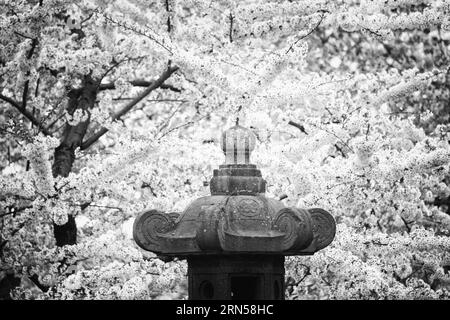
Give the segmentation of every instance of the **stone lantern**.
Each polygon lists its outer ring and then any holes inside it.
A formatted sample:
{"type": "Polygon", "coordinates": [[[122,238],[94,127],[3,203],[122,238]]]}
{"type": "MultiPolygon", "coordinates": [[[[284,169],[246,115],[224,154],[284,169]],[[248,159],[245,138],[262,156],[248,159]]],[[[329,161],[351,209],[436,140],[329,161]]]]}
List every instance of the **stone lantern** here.
{"type": "Polygon", "coordinates": [[[225,163],[214,170],[210,185],[211,195],[194,200],[182,213],[165,213],[155,210],[146,211],[138,215],[133,225],[133,235],[137,244],[142,248],[162,256],[177,257],[188,261],[188,285],[189,299],[235,300],[242,299],[284,299],[284,257],[291,255],[310,255],[330,244],[335,236],[335,222],[331,214],[320,208],[305,209],[286,207],[280,200],[265,197],[266,183],[257,167],[250,163],[250,155],[255,146],[255,135],[249,130],[237,124],[221,134],[221,147],[225,154],[225,163]]]}

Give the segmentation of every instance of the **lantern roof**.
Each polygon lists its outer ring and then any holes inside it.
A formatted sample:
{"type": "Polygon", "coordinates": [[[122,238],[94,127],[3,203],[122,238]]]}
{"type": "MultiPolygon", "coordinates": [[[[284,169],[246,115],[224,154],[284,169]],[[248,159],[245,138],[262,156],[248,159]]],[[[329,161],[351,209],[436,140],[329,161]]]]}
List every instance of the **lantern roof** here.
{"type": "Polygon", "coordinates": [[[255,165],[250,163],[250,155],[255,147],[256,140],[252,131],[237,124],[225,131],[221,137],[221,147],[226,159],[224,164],[215,169],[210,184],[211,195],[194,200],[182,213],[164,213],[157,210],[149,210],[138,215],[134,223],[133,234],[136,243],[144,249],[161,255],[185,257],[196,255],[214,254],[218,255],[239,253],[254,254],[301,255],[312,254],[330,244],[335,235],[335,222],[331,214],[320,208],[305,209],[297,208],[288,208],[279,200],[265,197],[266,182],[262,177],[261,171],[255,165]]]}

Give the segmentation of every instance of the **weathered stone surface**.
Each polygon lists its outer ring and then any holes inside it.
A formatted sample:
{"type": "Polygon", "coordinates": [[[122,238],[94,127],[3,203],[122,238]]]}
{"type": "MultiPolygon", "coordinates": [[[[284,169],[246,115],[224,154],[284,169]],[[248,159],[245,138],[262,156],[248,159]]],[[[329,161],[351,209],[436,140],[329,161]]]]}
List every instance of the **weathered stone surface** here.
{"type": "Polygon", "coordinates": [[[165,255],[185,256],[202,254],[251,253],[277,253],[287,255],[311,254],[327,246],[335,236],[335,227],[334,220],[330,214],[324,210],[316,208],[310,210],[284,207],[281,201],[269,199],[262,195],[240,195],[238,196],[210,196],[197,199],[180,215],[166,214],[153,210],[142,213],[136,219],[134,225],[134,236],[138,245],[144,249],[165,255]]]}
{"type": "Polygon", "coordinates": [[[215,255],[208,255],[206,256],[193,256],[188,258],[189,299],[202,300],[237,300],[246,299],[271,300],[284,300],[284,257],[281,255],[235,255],[231,256],[215,255]]]}
{"type": "Polygon", "coordinates": [[[313,232],[312,227],[313,223],[310,215],[307,210],[295,208],[286,208],[279,210],[273,222],[273,228],[280,231],[283,235],[283,247],[287,248],[286,251],[297,251],[306,248],[313,241],[313,232]]]}
{"type": "Polygon", "coordinates": [[[174,256],[188,259],[189,291],[189,299],[284,299],[284,255],[310,255],[328,246],[334,238],[336,230],[335,222],[331,214],[320,208],[305,209],[285,207],[281,201],[265,197],[266,183],[257,167],[249,163],[250,153],[254,146],[254,138],[250,137],[251,131],[237,125],[227,131],[222,137],[222,146],[226,156],[226,163],[214,171],[210,184],[211,195],[194,200],[182,214],[172,213],[166,214],[153,209],[139,214],[134,223],[134,239],[140,247],[166,257],[174,256]]]}
{"type": "Polygon", "coordinates": [[[241,165],[238,164],[234,165],[221,165],[218,170],[216,168],[213,172],[213,177],[210,184],[211,195],[256,195],[265,193],[266,189],[266,182],[261,176],[261,172],[257,169],[255,165],[241,165]]]}

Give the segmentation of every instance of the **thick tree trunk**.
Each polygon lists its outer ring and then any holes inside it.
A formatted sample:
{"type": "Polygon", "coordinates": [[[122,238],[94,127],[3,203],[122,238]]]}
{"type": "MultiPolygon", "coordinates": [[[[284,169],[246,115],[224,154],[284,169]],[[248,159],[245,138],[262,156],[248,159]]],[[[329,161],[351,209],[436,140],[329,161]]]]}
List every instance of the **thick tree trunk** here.
{"type": "MultiPolygon", "coordinates": [[[[94,106],[98,88],[97,84],[90,76],[86,76],[84,86],[80,89],[75,89],[69,92],[69,96],[68,113],[72,115],[76,109],[80,109],[84,112],[88,114],[88,119],[73,126],[67,123],[64,129],[60,145],[55,149],[53,166],[52,168],[54,177],[59,176],[67,177],[71,171],[75,157],[75,149],[80,146],[85,135],[90,121],[90,111],[94,106]]],[[[76,244],[77,238],[77,227],[73,215],[69,215],[68,222],[62,225],[54,224],[54,234],[57,246],[60,246],[76,244]]]]}
{"type": "Polygon", "coordinates": [[[21,281],[21,279],[17,277],[14,276],[14,274],[8,274],[5,276],[0,281],[0,300],[12,300],[11,296],[10,294],[12,289],[20,285],[21,281]]]}

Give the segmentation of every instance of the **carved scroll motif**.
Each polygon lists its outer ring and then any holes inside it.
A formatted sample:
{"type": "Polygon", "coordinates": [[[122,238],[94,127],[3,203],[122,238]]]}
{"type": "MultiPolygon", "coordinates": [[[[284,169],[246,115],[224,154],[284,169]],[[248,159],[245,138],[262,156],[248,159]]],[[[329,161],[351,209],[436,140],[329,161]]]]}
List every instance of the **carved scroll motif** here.
{"type": "Polygon", "coordinates": [[[283,241],[283,246],[284,250],[300,250],[306,248],[311,242],[313,238],[312,227],[312,222],[308,212],[306,210],[297,208],[284,208],[278,212],[272,224],[272,228],[285,234],[283,241]]]}
{"type": "Polygon", "coordinates": [[[311,216],[313,224],[313,232],[317,247],[316,250],[322,249],[329,245],[333,240],[335,236],[336,230],[336,224],[334,219],[332,215],[327,211],[320,208],[307,209],[311,216]]]}
{"type": "Polygon", "coordinates": [[[175,220],[178,214],[174,213],[166,214],[156,210],[151,210],[139,214],[135,220],[133,227],[133,237],[137,244],[142,248],[149,251],[158,252],[162,252],[160,240],[160,235],[167,233],[175,228],[175,220]]]}

